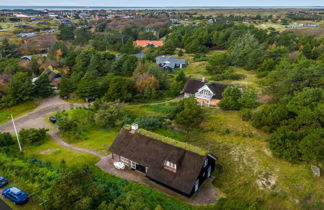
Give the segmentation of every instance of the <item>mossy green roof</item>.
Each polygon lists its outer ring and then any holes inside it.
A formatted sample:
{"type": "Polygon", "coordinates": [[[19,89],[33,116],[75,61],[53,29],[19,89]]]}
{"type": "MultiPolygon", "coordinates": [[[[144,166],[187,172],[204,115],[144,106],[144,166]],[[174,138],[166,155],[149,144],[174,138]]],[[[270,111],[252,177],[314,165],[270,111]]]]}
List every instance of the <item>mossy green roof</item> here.
{"type": "MultiPolygon", "coordinates": [[[[178,141],[169,137],[164,136],[147,130],[141,128],[136,131],[136,132],[140,134],[162,142],[168,144],[193,152],[203,156],[208,154],[208,151],[198,147],[184,142],[178,141]]],[[[131,128],[131,126],[129,125],[125,125],[124,128],[128,130],[132,129],[131,128]]]]}

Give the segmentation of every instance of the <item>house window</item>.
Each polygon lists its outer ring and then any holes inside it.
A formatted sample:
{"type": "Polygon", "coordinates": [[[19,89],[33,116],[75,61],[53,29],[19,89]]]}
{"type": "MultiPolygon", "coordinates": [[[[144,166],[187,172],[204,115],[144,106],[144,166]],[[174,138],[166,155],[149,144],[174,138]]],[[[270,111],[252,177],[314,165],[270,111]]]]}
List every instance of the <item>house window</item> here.
{"type": "Polygon", "coordinates": [[[165,161],[164,164],[166,166],[174,169],[178,168],[175,166],[177,165],[169,161],[165,161]]]}
{"type": "Polygon", "coordinates": [[[164,168],[167,170],[174,172],[176,172],[177,168],[177,165],[176,164],[169,161],[164,161],[164,168]]]}
{"type": "Polygon", "coordinates": [[[204,163],[204,167],[206,167],[208,164],[208,159],[205,159],[204,163]]]}

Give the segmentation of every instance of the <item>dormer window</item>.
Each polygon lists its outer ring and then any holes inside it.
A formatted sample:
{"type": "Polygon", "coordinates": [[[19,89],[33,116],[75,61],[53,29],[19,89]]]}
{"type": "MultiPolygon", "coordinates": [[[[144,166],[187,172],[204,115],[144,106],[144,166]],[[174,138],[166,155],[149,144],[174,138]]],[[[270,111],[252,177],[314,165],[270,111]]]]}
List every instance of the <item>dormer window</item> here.
{"type": "Polygon", "coordinates": [[[164,161],[164,168],[167,170],[174,172],[176,172],[177,168],[177,165],[176,164],[169,161],[164,161]]]}

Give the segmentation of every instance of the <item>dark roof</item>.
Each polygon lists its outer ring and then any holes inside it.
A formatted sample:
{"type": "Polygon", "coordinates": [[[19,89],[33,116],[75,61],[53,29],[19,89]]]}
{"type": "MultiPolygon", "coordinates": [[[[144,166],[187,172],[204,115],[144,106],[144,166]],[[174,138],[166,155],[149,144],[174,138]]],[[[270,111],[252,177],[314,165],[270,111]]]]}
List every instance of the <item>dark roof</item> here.
{"type": "Polygon", "coordinates": [[[185,93],[194,94],[202,87],[206,84],[200,80],[189,78],[191,79],[188,79],[185,85],[184,90],[183,92],[185,93]]]}
{"type": "Polygon", "coordinates": [[[233,85],[222,83],[217,82],[213,83],[208,85],[208,86],[214,94],[213,98],[216,99],[222,99],[222,94],[227,87],[231,86],[233,85]]]}
{"type": "Polygon", "coordinates": [[[190,194],[194,185],[194,183],[198,176],[202,168],[203,162],[207,155],[200,155],[191,151],[186,150],[182,148],[171,145],[148,136],[146,136],[137,132],[133,133],[123,127],[110,148],[111,152],[122,156],[148,168],[147,175],[150,178],[186,194],[190,194]],[[177,169],[176,173],[164,169],[164,161],[170,161],[177,164],[177,169]]]}
{"type": "Polygon", "coordinates": [[[194,79],[191,78],[187,80],[187,81],[184,88],[184,93],[195,94],[199,89],[205,85],[209,86],[208,87],[214,94],[213,98],[216,99],[222,99],[222,94],[225,89],[230,86],[232,86],[231,84],[227,84],[223,83],[215,82],[209,84],[205,82],[202,82],[202,80],[194,79]]]}

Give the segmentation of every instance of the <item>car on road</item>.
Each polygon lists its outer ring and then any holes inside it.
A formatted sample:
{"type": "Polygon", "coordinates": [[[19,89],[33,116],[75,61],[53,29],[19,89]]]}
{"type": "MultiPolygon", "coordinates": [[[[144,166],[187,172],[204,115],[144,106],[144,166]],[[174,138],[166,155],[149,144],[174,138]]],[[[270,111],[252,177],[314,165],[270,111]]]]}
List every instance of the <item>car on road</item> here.
{"type": "Polygon", "coordinates": [[[55,122],[57,121],[55,117],[51,116],[50,118],[49,116],[49,121],[53,123],[57,123],[55,122]]]}
{"type": "Polygon", "coordinates": [[[8,180],[1,176],[0,177],[0,188],[1,188],[7,185],[8,184],[8,180]]]}
{"type": "Polygon", "coordinates": [[[19,189],[20,188],[14,187],[10,187],[3,190],[2,194],[3,196],[16,204],[22,205],[28,202],[29,198],[28,194],[19,189]]]}

